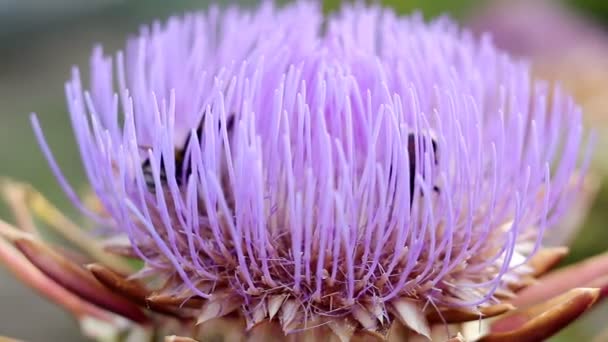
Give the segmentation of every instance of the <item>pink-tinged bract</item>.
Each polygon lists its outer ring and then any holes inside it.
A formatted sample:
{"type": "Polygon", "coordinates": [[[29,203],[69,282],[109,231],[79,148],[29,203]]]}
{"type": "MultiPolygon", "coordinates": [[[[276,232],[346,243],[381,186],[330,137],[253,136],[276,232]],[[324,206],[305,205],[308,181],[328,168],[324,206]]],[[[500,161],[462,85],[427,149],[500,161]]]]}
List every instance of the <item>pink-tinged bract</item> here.
{"type": "Polygon", "coordinates": [[[171,279],[169,292],[231,303],[252,324],[273,314],[273,304],[292,309],[293,317],[283,314],[283,327],[288,331],[325,317],[374,317],[381,325],[401,317],[404,311],[450,308],[476,309],[499,302],[530,270],[525,264],[539,247],[543,232],[549,231],[569,202],[583,136],[580,110],[570,98],[545,83],[532,80],[528,65],[497,50],[488,36],[476,37],[444,16],[426,23],[419,14],[399,18],[390,10],[359,5],[345,6],[340,13],[325,17],[315,4],[299,2],[280,8],[267,2],[255,10],[213,8],[152,24],[127,42],[126,49],[112,57],[96,47],[91,59],[90,86],[84,87],[77,68],[66,87],[70,116],[88,180],[107,215],[102,217],[83,208],[55,163],[34,116],[34,128],[55,173],[74,202],[115,237],[127,237],[135,255],[146,262],[142,275],[171,279]]]}

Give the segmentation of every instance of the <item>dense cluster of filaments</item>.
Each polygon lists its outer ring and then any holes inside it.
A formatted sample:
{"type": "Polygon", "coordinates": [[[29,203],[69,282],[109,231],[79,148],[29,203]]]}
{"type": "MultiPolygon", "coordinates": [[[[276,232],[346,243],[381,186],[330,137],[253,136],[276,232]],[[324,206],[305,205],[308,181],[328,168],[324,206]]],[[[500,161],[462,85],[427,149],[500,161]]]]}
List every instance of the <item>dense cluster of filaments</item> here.
{"type": "Polygon", "coordinates": [[[580,112],[569,98],[541,83],[531,81],[527,66],[497,51],[488,37],[475,37],[444,17],[427,23],[418,15],[402,18],[378,8],[349,7],[325,20],[315,5],[299,3],[280,9],[268,4],[250,13],[232,9],[185,15],[143,29],[115,58],[105,56],[100,47],[93,53],[90,91],[83,90],[77,69],[66,87],[70,113],[86,174],[107,215],[94,218],[129,240],[134,254],[146,262],[146,273],[173,279],[168,292],[223,300],[225,310],[232,302],[250,321],[271,315],[278,306],[293,313],[291,323],[318,317],[353,315],[362,323],[367,315],[382,321],[393,319],[406,299],[417,306],[474,308],[492,303],[527,271],[522,265],[538,247],[542,231],[553,224],[569,197],[563,196],[575,170],[581,137],[580,112]]]}

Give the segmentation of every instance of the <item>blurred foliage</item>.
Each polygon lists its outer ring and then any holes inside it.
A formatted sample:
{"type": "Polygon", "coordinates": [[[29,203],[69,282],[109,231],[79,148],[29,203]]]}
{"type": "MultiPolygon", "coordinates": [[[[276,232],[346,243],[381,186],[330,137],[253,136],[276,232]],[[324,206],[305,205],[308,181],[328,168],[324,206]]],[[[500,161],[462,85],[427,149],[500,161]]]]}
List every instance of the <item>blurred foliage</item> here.
{"type": "Polygon", "coordinates": [[[564,0],[565,3],[575,10],[580,12],[599,23],[608,28],[608,1],[600,0],[564,0]]]}
{"type": "Polygon", "coordinates": [[[605,223],[608,222],[608,196],[608,185],[605,179],[591,210],[581,231],[572,242],[570,255],[561,263],[564,265],[580,261],[590,256],[598,254],[606,251],[608,246],[608,228],[605,223]]]}
{"type": "MultiPolygon", "coordinates": [[[[461,17],[475,4],[482,0],[461,0],[457,1],[443,0],[382,0],[382,4],[389,6],[393,8],[400,13],[408,13],[414,11],[421,11],[425,17],[429,18],[448,13],[454,17],[461,17]]],[[[348,2],[358,2],[356,1],[350,1],[330,0],[328,1],[324,1],[324,6],[326,10],[331,11],[339,8],[341,3],[348,2]]]]}

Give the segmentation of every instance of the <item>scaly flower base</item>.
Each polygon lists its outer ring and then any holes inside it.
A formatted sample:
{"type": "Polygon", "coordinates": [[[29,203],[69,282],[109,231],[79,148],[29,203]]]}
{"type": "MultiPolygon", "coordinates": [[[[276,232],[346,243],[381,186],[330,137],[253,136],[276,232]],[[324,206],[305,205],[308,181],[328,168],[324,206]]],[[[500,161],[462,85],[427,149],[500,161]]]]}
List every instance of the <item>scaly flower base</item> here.
{"type": "Polygon", "coordinates": [[[179,297],[165,293],[163,284],[156,279],[145,281],[128,278],[137,271],[127,258],[105,252],[101,242],[92,238],[50,204],[43,196],[27,185],[5,180],[2,184],[3,194],[15,214],[16,226],[0,220],[0,259],[19,279],[71,313],[80,323],[84,334],[101,341],[150,341],[165,336],[163,341],[316,341],[424,341],[429,339],[435,341],[539,341],[551,336],[581,316],[608,293],[608,253],[574,265],[549,273],[567,253],[567,247],[547,248],[537,253],[527,265],[534,271],[514,289],[515,296],[476,312],[450,309],[423,308],[405,301],[394,313],[396,320],[384,329],[377,329],[383,324],[365,317],[311,321],[286,335],[284,331],[294,313],[283,298],[269,300],[266,309],[270,319],[261,319],[254,326],[247,326],[246,320],[238,314],[238,307],[228,299],[216,298],[207,301],[197,297],[179,297]],[[78,251],[53,245],[42,240],[33,218],[39,219],[74,244],[78,251]],[[418,332],[424,331],[428,338],[418,332]],[[365,329],[373,325],[375,329],[365,329]]]}

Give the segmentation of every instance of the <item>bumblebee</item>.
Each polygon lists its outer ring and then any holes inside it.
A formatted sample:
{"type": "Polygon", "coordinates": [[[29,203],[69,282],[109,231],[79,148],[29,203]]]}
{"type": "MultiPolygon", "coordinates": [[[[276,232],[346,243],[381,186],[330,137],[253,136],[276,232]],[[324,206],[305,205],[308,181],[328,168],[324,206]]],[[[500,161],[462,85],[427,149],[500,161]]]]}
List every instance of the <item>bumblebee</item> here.
{"type": "MultiPolygon", "coordinates": [[[[410,207],[412,206],[414,194],[415,179],[417,166],[417,158],[418,152],[416,149],[416,140],[418,140],[421,145],[422,153],[426,152],[429,138],[423,137],[419,138],[415,133],[409,133],[407,139],[407,148],[409,159],[409,181],[410,203],[410,207]]],[[[434,164],[438,166],[438,145],[436,139],[430,136],[430,141],[433,154],[434,164]]],[[[440,188],[434,184],[433,188],[433,192],[440,193],[440,188]]],[[[389,171],[389,180],[393,175],[393,168],[391,164],[389,171]]]]}
{"type": "MultiPolygon", "coordinates": [[[[174,153],[175,161],[175,178],[177,183],[180,187],[185,184],[185,182],[192,172],[192,166],[186,160],[186,149],[189,144],[193,134],[191,132],[188,136],[185,142],[181,148],[176,148],[174,153]]],[[[155,182],[152,170],[151,160],[147,159],[142,164],[142,171],[144,176],[144,180],[149,191],[155,191],[155,182]]],[[[165,185],[167,182],[166,166],[161,155],[160,164],[160,177],[161,184],[165,185]]],[[[205,115],[204,114],[198,125],[197,129],[194,133],[200,142],[203,137],[205,115]]],[[[235,120],[234,115],[230,115],[227,119],[226,124],[228,133],[231,133],[235,120]]],[[[221,122],[218,127],[218,130],[221,129],[221,122]]]]}
{"type": "MultiPolygon", "coordinates": [[[[413,133],[409,133],[408,138],[407,145],[409,157],[409,175],[410,197],[410,206],[413,196],[415,182],[416,162],[417,158],[416,143],[417,136],[413,133]]],[[[430,138],[433,157],[433,161],[436,166],[438,163],[438,145],[436,140],[432,137],[430,138]]],[[[424,136],[420,140],[420,144],[422,144],[422,153],[426,152],[427,145],[428,141],[424,136]]],[[[439,193],[439,186],[433,186],[433,191],[439,193]]]]}

